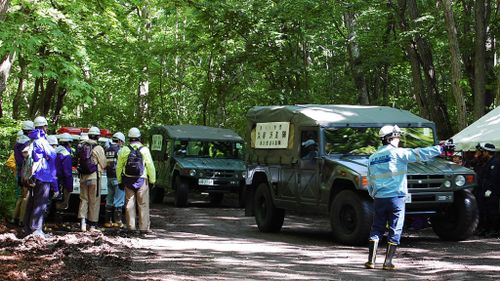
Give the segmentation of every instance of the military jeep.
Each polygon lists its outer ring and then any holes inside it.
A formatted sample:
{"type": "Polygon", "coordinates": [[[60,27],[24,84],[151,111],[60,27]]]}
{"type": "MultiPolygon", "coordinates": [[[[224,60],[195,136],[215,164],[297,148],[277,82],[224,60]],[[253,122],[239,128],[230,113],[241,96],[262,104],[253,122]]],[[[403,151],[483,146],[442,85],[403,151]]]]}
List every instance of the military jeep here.
{"type": "MultiPolygon", "coordinates": [[[[265,232],[277,232],[281,230],[286,212],[292,212],[299,215],[318,214],[329,216],[332,231],[335,240],[344,244],[359,245],[367,243],[373,217],[373,201],[367,193],[367,159],[381,144],[378,134],[379,129],[385,124],[397,124],[405,133],[401,138],[401,147],[413,148],[434,145],[437,141],[435,124],[404,110],[379,106],[328,105],[297,105],[293,106],[259,106],[251,108],[247,114],[248,125],[247,132],[247,170],[246,191],[247,197],[245,211],[246,215],[254,215],[259,230],[265,232]]],[[[407,216],[410,220],[422,219],[430,223],[435,233],[443,240],[463,240],[471,236],[478,223],[477,203],[471,192],[476,183],[476,176],[473,171],[438,157],[431,161],[408,164],[408,193],[406,206],[407,216]]]]}
{"type": "Polygon", "coordinates": [[[163,201],[165,193],[170,191],[174,192],[174,202],[176,207],[185,207],[188,203],[188,196],[189,192],[207,193],[210,201],[214,205],[220,204],[224,197],[224,193],[237,193],[243,203],[242,193],[245,182],[246,168],[243,157],[243,139],[236,133],[228,129],[189,125],[176,125],[174,126],[156,126],[151,129],[150,134],[151,153],[156,168],[157,182],[151,193],[152,201],[159,204],[163,201]]]}

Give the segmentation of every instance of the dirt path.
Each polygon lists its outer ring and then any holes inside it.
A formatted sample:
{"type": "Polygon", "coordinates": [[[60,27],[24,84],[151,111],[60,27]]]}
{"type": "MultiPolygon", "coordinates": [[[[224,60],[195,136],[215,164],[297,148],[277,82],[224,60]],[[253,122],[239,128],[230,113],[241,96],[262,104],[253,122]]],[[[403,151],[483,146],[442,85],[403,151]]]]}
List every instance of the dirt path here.
{"type": "MultiPolygon", "coordinates": [[[[203,203],[195,203],[188,208],[178,209],[170,205],[154,205],[151,211],[153,234],[144,236],[132,235],[122,231],[107,231],[103,234],[95,233],[61,232],[44,241],[32,239],[17,239],[13,233],[0,229],[0,275],[2,280],[362,280],[500,280],[500,239],[476,239],[455,243],[441,241],[429,230],[405,234],[395,261],[398,267],[398,271],[388,272],[380,269],[366,270],[363,265],[367,258],[367,249],[336,244],[330,238],[328,223],[325,219],[302,219],[292,216],[287,216],[282,232],[277,234],[265,234],[258,231],[253,218],[243,216],[244,211],[227,205],[220,208],[212,208],[203,203]]],[[[378,263],[383,263],[383,249],[379,249],[378,263]]]]}

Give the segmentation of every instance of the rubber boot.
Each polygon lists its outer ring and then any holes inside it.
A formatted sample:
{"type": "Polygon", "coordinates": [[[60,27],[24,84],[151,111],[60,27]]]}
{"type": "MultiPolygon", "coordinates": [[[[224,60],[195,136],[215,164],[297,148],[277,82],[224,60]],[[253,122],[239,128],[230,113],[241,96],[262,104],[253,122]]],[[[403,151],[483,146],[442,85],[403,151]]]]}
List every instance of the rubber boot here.
{"type": "Polygon", "coordinates": [[[373,269],[375,268],[376,254],[377,254],[378,240],[369,240],[369,253],[368,260],[365,264],[365,267],[368,269],[373,269]]]}
{"type": "Polygon", "coordinates": [[[22,227],[24,226],[24,218],[26,213],[27,205],[29,197],[28,193],[22,200],[21,206],[20,209],[20,213],[19,226],[22,227]]]}
{"type": "Polygon", "coordinates": [[[395,268],[394,263],[393,265],[392,260],[395,254],[397,247],[397,245],[393,243],[389,242],[387,246],[386,257],[383,265],[383,269],[386,270],[394,270],[395,268]]]}
{"type": "Polygon", "coordinates": [[[113,227],[113,207],[111,206],[106,206],[105,209],[105,216],[104,225],[103,225],[105,228],[109,228],[113,227]]]}
{"type": "Polygon", "coordinates": [[[85,218],[81,218],[81,224],[80,222],[81,231],[84,232],[87,230],[86,224],[86,220],[85,218]]]}
{"type": "Polygon", "coordinates": [[[56,204],[56,208],[60,210],[64,210],[68,209],[69,206],[70,192],[66,190],[64,190],[63,194],[63,198],[61,202],[57,202],[56,204]]]}
{"type": "Polygon", "coordinates": [[[19,198],[18,198],[16,202],[15,207],[12,223],[16,225],[17,226],[19,222],[19,220],[21,213],[21,207],[23,198],[21,197],[19,198]]]}
{"type": "Polygon", "coordinates": [[[124,225],[123,226],[122,213],[122,207],[115,207],[114,210],[114,222],[113,226],[118,228],[122,228],[124,225]]]}

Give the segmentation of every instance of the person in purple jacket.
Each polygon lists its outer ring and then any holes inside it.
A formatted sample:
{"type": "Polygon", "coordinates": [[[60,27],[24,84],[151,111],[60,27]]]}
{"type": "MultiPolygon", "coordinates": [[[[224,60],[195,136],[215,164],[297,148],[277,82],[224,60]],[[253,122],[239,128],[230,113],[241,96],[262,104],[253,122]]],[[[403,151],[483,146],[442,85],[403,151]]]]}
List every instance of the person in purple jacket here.
{"type": "Polygon", "coordinates": [[[46,211],[49,198],[50,186],[54,179],[55,171],[55,164],[56,154],[54,150],[49,144],[46,138],[46,134],[48,126],[47,120],[44,117],[40,116],[34,119],[34,123],[35,129],[28,135],[32,141],[33,151],[32,149],[33,170],[32,177],[35,183],[35,186],[29,190],[30,196],[27,206],[24,222],[25,222],[24,231],[26,235],[32,235],[43,238],[46,236],[43,230],[44,218],[44,214],[46,211]]]}
{"type": "Polygon", "coordinates": [[[73,139],[69,133],[63,133],[59,138],[59,146],[55,149],[57,154],[56,163],[56,171],[57,177],[59,184],[60,190],[63,194],[63,200],[56,205],[56,209],[67,209],[71,192],[73,191],[73,181],[72,166],[71,143],[73,139]]]}
{"type": "Polygon", "coordinates": [[[23,222],[24,207],[26,206],[26,199],[27,192],[24,192],[21,182],[21,178],[20,176],[23,163],[24,159],[22,151],[29,146],[30,142],[28,135],[34,129],[34,125],[32,121],[27,120],[22,122],[22,129],[19,134],[14,147],[14,155],[16,166],[16,197],[17,199],[15,207],[13,219],[12,224],[22,226],[23,222]]]}

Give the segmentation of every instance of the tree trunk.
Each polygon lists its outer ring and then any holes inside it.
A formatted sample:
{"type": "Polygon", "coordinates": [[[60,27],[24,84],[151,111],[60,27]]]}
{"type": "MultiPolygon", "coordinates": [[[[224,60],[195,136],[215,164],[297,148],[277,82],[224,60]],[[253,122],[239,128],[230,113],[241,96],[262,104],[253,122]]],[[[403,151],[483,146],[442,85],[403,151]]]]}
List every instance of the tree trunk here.
{"type": "Polygon", "coordinates": [[[57,96],[55,106],[53,112],[52,118],[51,119],[54,127],[57,127],[58,122],[60,118],[60,112],[64,104],[64,98],[67,92],[65,88],[58,87],[57,92],[57,96]]]}
{"type": "MultiPolygon", "coordinates": [[[[13,61],[14,59],[14,55],[9,54],[5,56],[4,56],[0,62],[0,118],[3,117],[3,94],[7,86],[7,80],[10,73],[10,69],[13,61]]],[[[0,22],[3,22],[7,9],[8,9],[10,0],[0,0],[0,22]]]]}
{"type": "Polygon", "coordinates": [[[19,82],[18,80],[18,85],[16,93],[14,98],[12,102],[12,115],[13,119],[18,119],[20,115],[19,112],[19,106],[21,101],[24,94],[24,83],[27,72],[26,62],[22,56],[19,56],[19,61],[18,59],[20,70],[18,76],[19,82]]]}
{"type": "Polygon", "coordinates": [[[441,0],[442,5],[444,10],[446,27],[448,35],[449,46],[451,57],[451,73],[452,91],[455,98],[456,103],[457,107],[458,131],[460,131],[467,126],[467,111],[466,104],[462,88],[461,89],[460,83],[462,79],[462,75],[460,57],[461,57],[459,47],[455,22],[452,8],[452,4],[451,0],[441,0]]]}
{"type": "Polygon", "coordinates": [[[485,0],[476,0],[474,4],[475,22],[474,62],[474,83],[473,87],[474,91],[474,109],[473,111],[474,119],[478,119],[484,115],[485,111],[485,68],[486,60],[485,62],[486,52],[485,48],[486,38],[485,9],[485,0]]]}
{"type": "Polygon", "coordinates": [[[356,21],[354,13],[349,11],[344,14],[344,21],[348,31],[348,48],[350,60],[350,64],[354,82],[356,88],[358,93],[358,102],[363,105],[368,105],[369,103],[368,94],[360,56],[359,46],[357,40],[356,21]]]}

